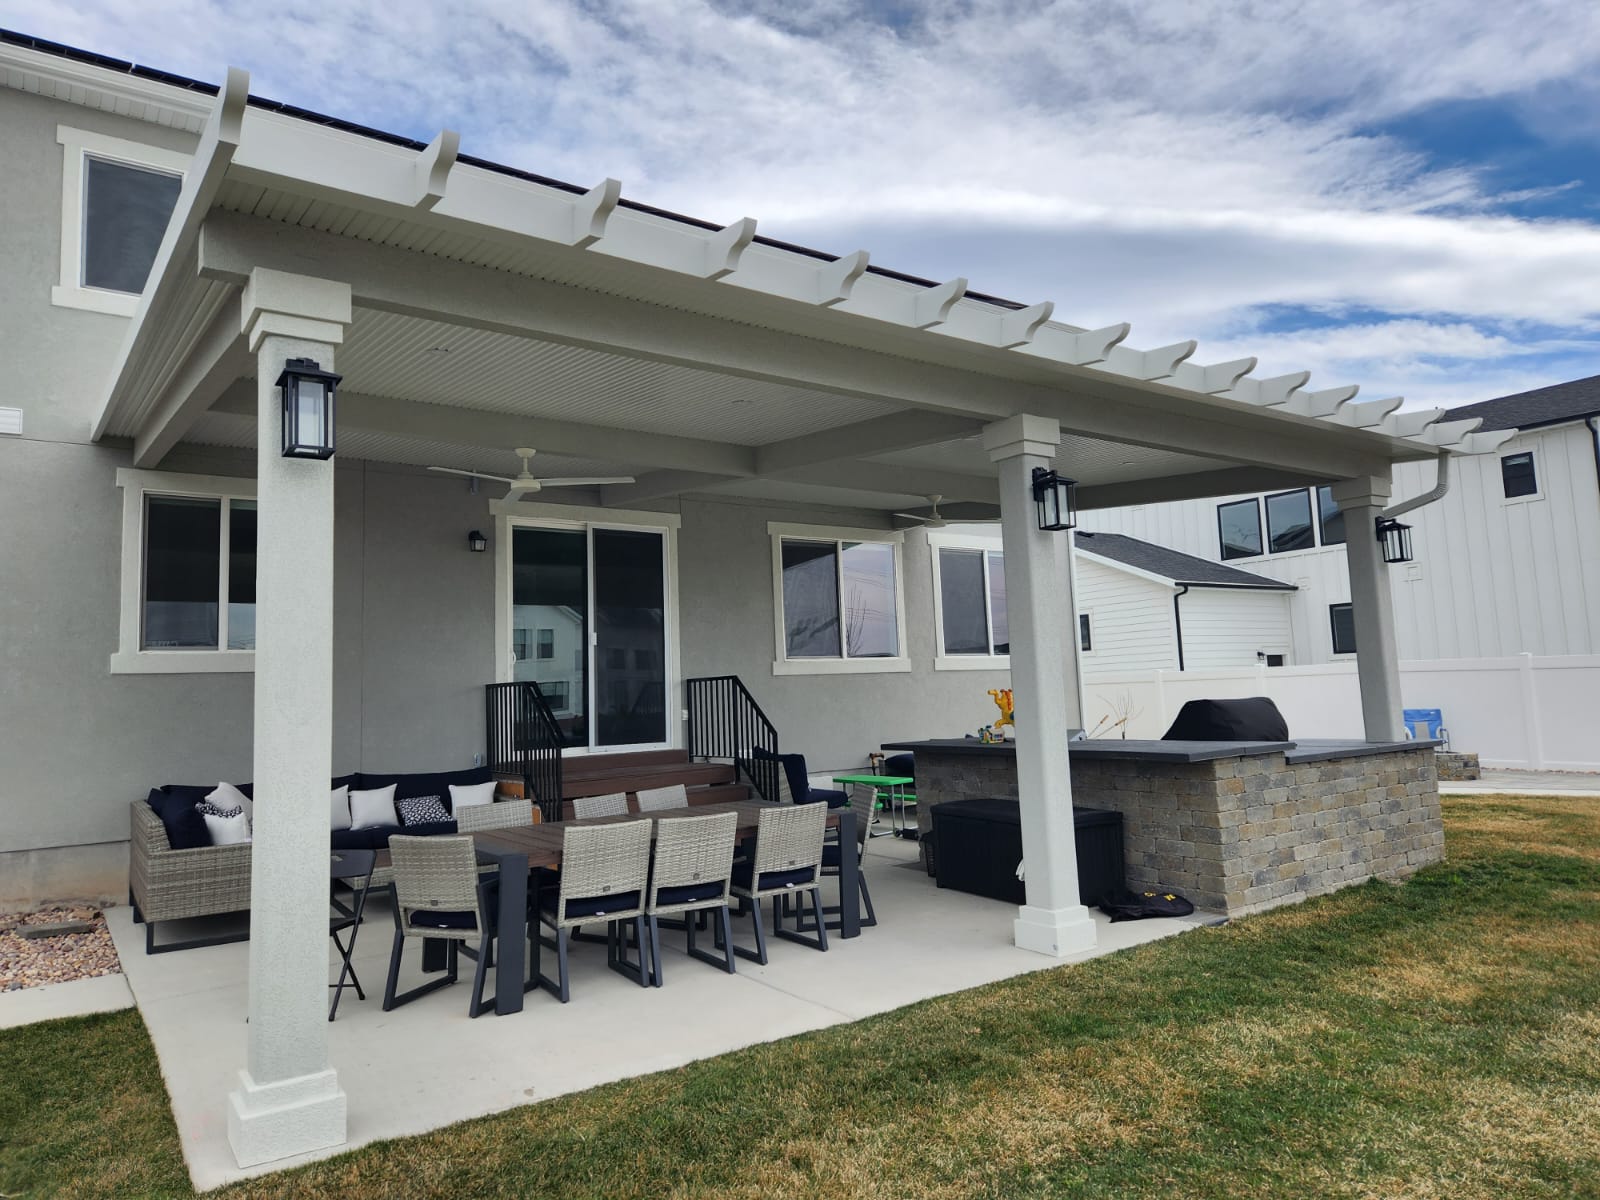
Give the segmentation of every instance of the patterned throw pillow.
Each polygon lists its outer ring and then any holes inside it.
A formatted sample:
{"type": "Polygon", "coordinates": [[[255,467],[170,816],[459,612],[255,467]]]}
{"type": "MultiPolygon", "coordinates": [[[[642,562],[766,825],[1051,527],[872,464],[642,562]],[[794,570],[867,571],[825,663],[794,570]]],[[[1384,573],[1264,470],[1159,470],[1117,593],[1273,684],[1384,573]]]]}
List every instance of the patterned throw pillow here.
{"type": "Polygon", "coordinates": [[[450,815],[444,807],[440,796],[436,795],[405,798],[397,801],[396,805],[402,826],[408,827],[428,823],[450,821],[450,815]]]}
{"type": "Polygon", "coordinates": [[[202,816],[209,816],[225,818],[233,818],[243,813],[243,806],[237,806],[226,809],[208,801],[202,801],[196,804],[196,808],[202,816]]]}

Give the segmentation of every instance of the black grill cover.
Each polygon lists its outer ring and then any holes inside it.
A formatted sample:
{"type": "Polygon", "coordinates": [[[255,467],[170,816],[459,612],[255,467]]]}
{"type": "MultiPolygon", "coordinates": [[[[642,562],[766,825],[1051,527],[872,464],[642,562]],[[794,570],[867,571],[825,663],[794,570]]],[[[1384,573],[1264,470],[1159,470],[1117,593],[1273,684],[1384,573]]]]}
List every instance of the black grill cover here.
{"type": "Polygon", "coordinates": [[[1229,741],[1254,741],[1281,742],[1289,740],[1285,719],[1269,697],[1256,697],[1227,700],[1201,699],[1186,702],[1162,740],[1229,741]]]}

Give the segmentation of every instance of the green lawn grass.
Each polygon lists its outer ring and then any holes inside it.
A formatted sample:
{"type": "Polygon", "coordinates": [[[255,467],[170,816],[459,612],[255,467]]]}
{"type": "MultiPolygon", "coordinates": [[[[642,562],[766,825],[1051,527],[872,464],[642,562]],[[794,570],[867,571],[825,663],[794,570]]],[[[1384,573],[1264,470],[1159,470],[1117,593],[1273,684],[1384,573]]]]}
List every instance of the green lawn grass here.
{"type": "MultiPolygon", "coordinates": [[[[1449,861],[1398,887],[1375,883],[1220,928],[922,1003],[893,1013],[343,1155],[218,1192],[227,1197],[997,1197],[1291,1197],[1600,1197],[1600,801],[1476,797],[1445,800],[1449,861]]],[[[190,1196],[150,1041],[133,1012],[0,1032],[0,1192],[10,1196],[190,1196]]]]}

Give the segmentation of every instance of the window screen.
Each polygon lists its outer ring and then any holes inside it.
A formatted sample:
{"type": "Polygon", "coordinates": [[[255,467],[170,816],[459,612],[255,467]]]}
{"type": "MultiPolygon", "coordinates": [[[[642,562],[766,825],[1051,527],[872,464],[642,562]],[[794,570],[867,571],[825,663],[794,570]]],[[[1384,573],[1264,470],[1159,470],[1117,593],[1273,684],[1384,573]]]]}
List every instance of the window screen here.
{"type": "Polygon", "coordinates": [[[1312,524],[1310,496],[1307,490],[1297,490],[1268,496],[1265,501],[1269,543],[1273,553],[1312,548],[1315,544],[1312,524]]]}
{"type": "Polygon", "coordinates": [[[181,177],[90,156],[84,163],[83,282],[84,286],[134,294],[142,292],[181,188],[181,177]]]}
{"type": "Polygon", "coordinates": [[[1262,537],[1258,505],[1256,500],[1251,499],[1218,506],[1219,534],[1222,560],[1226,560],[1259,555],[1263,552],[1262,537]]]}
{"type": "Polygon", "coordinates": [[[1330,615],[1332,650],[1334,654],[1349,654],[1356,653],[1356,645],[1352,604],[1345,603],[1330,605],[1330,615]]]}
{"type": "Polygon", "coordinates": [[[1507,499],[1538,494],[1538,489],[1533,454],[1529,451],[1502,457],[1501,464],[1504,495],[1507,499]]]}

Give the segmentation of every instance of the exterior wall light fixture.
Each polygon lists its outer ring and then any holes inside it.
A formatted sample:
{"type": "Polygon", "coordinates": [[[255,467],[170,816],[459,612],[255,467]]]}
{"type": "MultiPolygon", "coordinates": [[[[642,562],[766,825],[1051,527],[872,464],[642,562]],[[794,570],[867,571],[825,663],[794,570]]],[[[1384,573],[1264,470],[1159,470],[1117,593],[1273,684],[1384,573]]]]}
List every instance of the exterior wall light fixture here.
{"type": "Polygon", "coordinates": [[[342,376],[321,369],[315,359],[295,358],[287,361],[277,382],[282,398],[282,455],[290,458],[330,459],[335,454],[335,395],[342,376]]]}
{"type": "Polygon", "coordinates": [[[1057,531],[1074,529],[1076,521],[1076,481],[1059,476],[1055,471],[1038,466],[1032,473],[1032,489],[1037,511],[1038,527],[1041,531],[1057,531]]]}
{"type": "Polygon", "coordinates": [[[467,537],[469,548],[472,552],[478,553],[485,552],[487,548],[487,540],[484,534],[475,529],[470,531],[467,537]]]}
{"type": "Polygon", "coordinates": [[[1378,517],[1376,523],[1376,536],[1382,547],[1383,562],[1390,564],[1407,563],[1413,561],[1411,527],[1392,518],[1378,517]]]}

